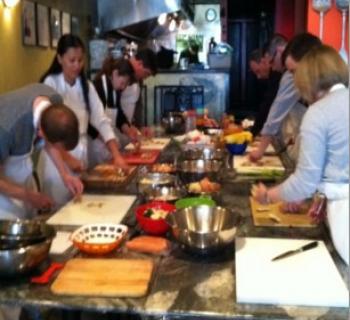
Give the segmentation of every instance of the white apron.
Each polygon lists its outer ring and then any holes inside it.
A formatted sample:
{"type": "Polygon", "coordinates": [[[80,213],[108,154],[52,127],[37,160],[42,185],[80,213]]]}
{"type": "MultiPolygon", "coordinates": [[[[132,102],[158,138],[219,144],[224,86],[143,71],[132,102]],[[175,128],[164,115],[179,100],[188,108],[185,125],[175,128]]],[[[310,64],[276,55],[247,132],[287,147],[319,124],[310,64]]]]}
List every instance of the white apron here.
{"type": "MultiPolygon", "coordinates": [[[[41,191],[51,197],[54,201],[54,210],[58,209],[64,205],[72,199],[73,195],[65,185],[61,176],[54,163],[44,148],[40,153],[38,163],[37,173],[39,178],[41,191]]],[[[78,144],[75,149],[70,152],[71,155],[83,162],[85,167],[87,167],[87,140],[86,136],[81,136],[78,144]]],[[[66,169],[73,175],[69,168],[66,169]]]]}
{"type": "Polygon", "coordinates": [[[318,190],[323,193],[327,196],[327,222],[329,226],[331,237],[335,248],[343,260],[349,265],[349,196],[349,184],[345,183],[328,183],[324,182],[326,183],[322,183],[318,190]]]}
{"type": "MultiPolygon", "coordinates": [[[[108,148],[103,140],[99,137],[95,139],[91,139],[89,136],[88,157],[89,166],[92,167],[96,166],[98,164],[106,162],[111,160],[112,156],[108,148]]],[[[123,149],[131,140],[117,128],[114,125],[118,116],[118,108],[110,108],[107,104],[105,110],[105,115],[110,119],[116,138],[120,145],[123,149]]],[[[109,96],[108,95],[107,82],[106,76],[104,74],[102,77],[102,84],[104,92],[105,97],[109,96]]],[[[115,90],[113,91],[113,98],[115,102],[117,98],[115,90]]]]}
{"type": "MultiPolygon", "coordinates": [[[[55,203],[54,209],[57,209],[61,207],[71,200],[73,196],[64,183],[54,163],[44,149],[40,153],[37,170],[40,183],[41,191],[51,197],[55,203]]],[[[88,146],[87,136],[87,130],[89,118],[89,114],[84,102],[80,94],[78,83],[72,87],[67,84],[64,87],[64,93],[62,95],[64,99],[64,103],[75,113],[78,119],[80,136],[78,146],[73,150],[69,153],[82,162],[86,168],[88,165],[87,144],[88,146]]],[[[61,81],[64,81],[63,76],[61,81]]]]}
{"type": "MultiPolygon", "coordinates": [[[[32,190],[36,190],[36,187],[32,173],[33,173],[33,167],[31,157],[31,152],[21,156],[11,156],[7,158],[3,166],[4,175],[17,184],[25,187],[32,190]]],[[[34,217],[36,210],[31,207],[27,204],[20,200],[8,197],[0,194],[0,219],[29,219],[34,217]]]]}

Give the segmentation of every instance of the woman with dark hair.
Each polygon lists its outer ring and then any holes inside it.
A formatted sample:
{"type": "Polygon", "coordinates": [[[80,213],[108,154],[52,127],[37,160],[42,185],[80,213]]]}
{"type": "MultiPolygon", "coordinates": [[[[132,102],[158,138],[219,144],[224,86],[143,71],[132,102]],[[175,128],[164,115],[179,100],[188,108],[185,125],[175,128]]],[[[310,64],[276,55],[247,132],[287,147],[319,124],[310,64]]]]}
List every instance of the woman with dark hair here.
{"type": "MultiPolygon", "coordinates": [[[[89,122],[99,133],[110,152],[112,156],[114,164],[119,167],[128,167],[119,152],[117,141],[109,119],[104,112],[103,106],[94,87],[87,79],[84,72],[84,55],[85,51],[84,46],[79,37],[69,34],[65,34],[59,39],[56,55],[51,65],[42,77],[41,81],[56,90],[64,98],[64,103],[70,107],[76,115],[79,121],[79,131],[80,135],[79,142],[76,148],[69,153],[65,151],[62,156],[67,165],[73,172],[80,171],[84,168],[88,167],[87,132],[89,122]]],[[[70,193],[64,185],[60,176],[47,153],[44,150],[39,157],[38,172],[42,190],[48,194],[54,199],[58,206],[65,204],[71,197],[70,193]]]]}
{"type": "Polygon", "coordinates": [[[289,210],[296,210],[302,200],[311,197],[316,190],[323,192],[328,197],[327,212],[327,219],[335,248],[346,263],[349,264],[349,109],[348,70],[347,66],[338,53],[331,47],[323,45],[312,49],[298,62],[294,76],[296,87],[302,98],[310,104],[303,118],[300,130],[300,150],[296,168],[293,174],[281,184],[270,188],[260,184],[253,189],[253,196],[261,203],[283,201],[291,202],[287,206],[289,210]]]}
{"type": "MultiPolygon", "coordinates": [[[[129,122],[121,106],[121,96],[126,87],[134,82],[134,70],[130,62],[125,59],[115,59],[112,57],[108,57],[104,62],[101,70],[96,76],[93,83],[98,94],[104,106],[106,115],[110,118],[112,125],[119,140],[122,146],[128,144],[130,141],[134,143],[138,142],[139,130],[129,122]]],[[[99,137],[97,131],[91,126],[89,126],[89,135],[90,139],[89,146],[89,164],[95,164],[106,161],[111,155],[99,137]]]]}

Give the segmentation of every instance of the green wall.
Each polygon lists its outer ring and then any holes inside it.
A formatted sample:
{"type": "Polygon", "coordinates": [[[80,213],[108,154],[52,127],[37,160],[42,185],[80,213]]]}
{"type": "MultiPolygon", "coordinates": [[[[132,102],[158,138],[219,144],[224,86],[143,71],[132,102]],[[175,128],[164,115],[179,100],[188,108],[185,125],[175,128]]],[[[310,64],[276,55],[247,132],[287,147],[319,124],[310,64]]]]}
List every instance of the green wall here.
{"type": "MultiPolygon", "coordinates": [[[[6,92],[37,81],[50,64],[55,54],[55,49],[35,46],[26,46],[22,44],[22,20],[21,22],[22,0],[13,8],[5,8],[2,1],[0,1],[0,93],[6,92]]],[[[80,37],[87,43],[90,26],[91,17],[95,10],[95,0],[41,0],[35,2],[67,12],[78,17],[80,28],[80,37]]]]}

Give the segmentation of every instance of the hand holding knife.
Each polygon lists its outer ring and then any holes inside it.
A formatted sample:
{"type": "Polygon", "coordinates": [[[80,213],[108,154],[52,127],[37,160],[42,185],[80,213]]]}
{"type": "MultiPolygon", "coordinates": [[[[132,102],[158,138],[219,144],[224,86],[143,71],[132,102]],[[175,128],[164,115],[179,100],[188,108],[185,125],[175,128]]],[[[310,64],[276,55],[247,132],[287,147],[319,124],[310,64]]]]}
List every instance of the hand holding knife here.
{"type": "Polygon", "coordinates": [[[275,261],[278,260],[303,252],[314,248],[318,246],[318,241],[314,241],[294,250],[290,250],[283,253],[274,257],[271,261],[275,261]]]}

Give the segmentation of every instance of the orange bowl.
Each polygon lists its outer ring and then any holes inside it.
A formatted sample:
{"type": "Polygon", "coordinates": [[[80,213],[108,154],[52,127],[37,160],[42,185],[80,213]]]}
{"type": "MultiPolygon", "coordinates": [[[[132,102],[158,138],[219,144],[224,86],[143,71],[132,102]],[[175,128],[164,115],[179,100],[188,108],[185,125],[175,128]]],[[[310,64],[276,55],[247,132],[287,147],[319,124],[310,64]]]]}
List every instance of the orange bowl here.
{"type": "Polygon", "coordinates": [[[136,218],[141,228],[147,233],[153,235],[163,235],[169,230],[169,226],[166,222],[164,218],[154,219],[150,217],[145,216],[145,212],[149,209],[160,209],[168,212],[168,214],[176,210],[175,206],[169,203],[161,201],[152,201],[154,202],[147,203],[136,208],[136,218]]]}
{"type": "Polygon", "coordinates": [[[127,226],[119,224],[106,223],[108,224],[92,224],[84,225],[73,232],[71,239],[74,245],[81,251],[89,254],[100,255],[106,254],[116,249],[120,244],[126,235],[128,230],[127,226]]]}

